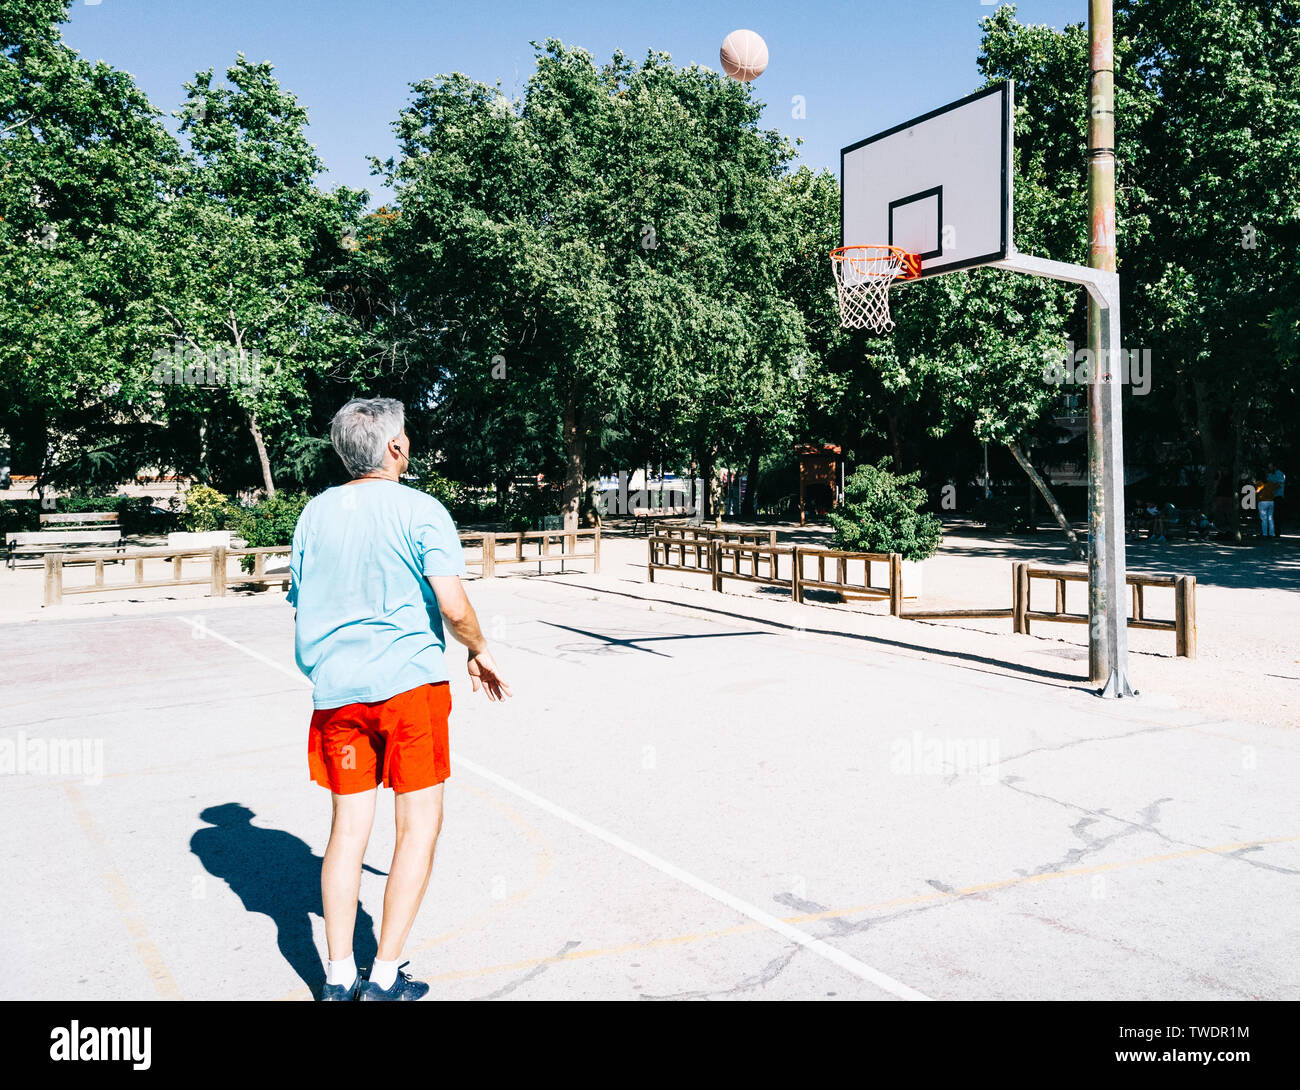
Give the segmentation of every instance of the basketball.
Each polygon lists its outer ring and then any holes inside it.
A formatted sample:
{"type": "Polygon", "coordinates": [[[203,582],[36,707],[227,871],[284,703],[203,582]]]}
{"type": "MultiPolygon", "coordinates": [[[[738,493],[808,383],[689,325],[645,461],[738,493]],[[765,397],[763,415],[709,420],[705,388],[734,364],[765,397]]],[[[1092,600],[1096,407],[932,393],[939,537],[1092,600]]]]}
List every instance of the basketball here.
{"type": "Polygon", "coordinates": [[[749,82],[762,74],[768,63],[768,48],[763,38],[751,30],[741,29],[732,32],[724,39],[720,51],[720,61],[727,75],[742,82],[749,82]]]}

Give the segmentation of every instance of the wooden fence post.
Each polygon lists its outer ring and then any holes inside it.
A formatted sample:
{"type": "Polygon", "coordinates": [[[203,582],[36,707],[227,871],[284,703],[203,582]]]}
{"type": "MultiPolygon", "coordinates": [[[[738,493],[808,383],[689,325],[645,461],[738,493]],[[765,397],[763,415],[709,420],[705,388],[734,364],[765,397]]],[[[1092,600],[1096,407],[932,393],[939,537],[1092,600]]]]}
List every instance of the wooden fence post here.
{"type": "Polygon", "coordinates": [[[901,616],[903,611],[903,584],[901,562],[901,554],[892,552],[889,556],[889,576],[890,610],[891,615],[897,617],[901,616]]]}
{"type": "Polygon", "coordinates": [[[1197,658],[1197,643],[1195,597],[1195,576],[1179,576],[1175,586],[1176,655],[1180,657],[1197,658]]]}
{"type": "Polygon", "coordinates": [[[598,525],[595,530],[593,541],[594,551],[594,555],[593,574],[599,574],[600,570],[600,555],[601,533],[600,527],[598,525]]]}
{"type": "MultiPolygon", "coordinates": [[[[792,572],[791,577],[791,585],[792,601],[799,603],[804,602],[804,590],[802,582],[802,560],[799,546],[795,545],[791,547],[792,572]]],[[[777,562],[773,556],[773,566],[777,562]]]]}
{"type": "MultiPolygon", "coordinates": [[[[655,546],[654,535],[647,536],[647,545],[648,549],[647,558],[647,581],[653,583],[655,580],[655,571],[653,565],[655,561],[655,546]]],[[[684,557],[681,565],[684,567],[684,557]]]]}
{"type": "Polygon", "coordinates": [[[210,592],[211,596],[225,597],[227,589],[227,580],[226,565],[227,561],[226,548],[222,546],[216,546],[212,548],[211,566],[211,585],[210,592]]]}
{"type": "Polygon", "coordinates": [[[711,576],[712,590],[721,592],[722,588],[721,559],[721,550],[719,541],[710,538],[708,544],[708,552],[711,576]]]}
{"type": "Polygon", "coordinates": [[[481,573],[484,578],[489,578],[495,576],[495,546],[496,540],[495,533],[484,533],[481,538],[481,573]]]}
{"type": "Polygon", "coordinates": [[[1027,614],[1029,607],[1029,592],[1026,562],[1013,562],[1013,600],[1012,604],[1013,614],[1013,632],[1017,634],[1029,634],[1029,625],[1027,614]]]}
{"type": "Polygon", "coordinates": [[[44,587],[44,606],[62,604],[62,567],[64,554],[60,553],[48,554],[44,557],[45,574],[44,587]]]}

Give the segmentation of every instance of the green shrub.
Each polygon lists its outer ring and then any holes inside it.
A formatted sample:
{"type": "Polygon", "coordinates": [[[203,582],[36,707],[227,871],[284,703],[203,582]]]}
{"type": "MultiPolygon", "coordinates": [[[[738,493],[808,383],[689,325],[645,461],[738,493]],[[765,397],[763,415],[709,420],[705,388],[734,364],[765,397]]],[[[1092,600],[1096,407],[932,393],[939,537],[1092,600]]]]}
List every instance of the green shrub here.
{"type": "Polygon", "coordinates": [[[241,509],[225,495],[206,485],[195,485],[186,492],[185,511],[180,517],[181,529],[190,532],[207,532],[234,528],[241,509]]]}
{"type": "MultiPolygon", "coordinates": [[[[263,500],[251,506],[235,508],[234,523],[230,528],[244,540],[246,548],[254,548],[290,545],[297,522],[310,497],[301,493],[277,492],[273,498],[263,500]]],[[[241,557],[241,569],[247,573],[254,570],[254,557],[241,557]]]]}
{"type": "Polygon", "coordinates": [[[542,488],[516,485],[506,494],[502,518],[510,530],[514,532],[534,530],[539,527],[544,516],[558,514],[561,493],[556,488],[542,488]]]}
{"type": "Polygon", "coordinates": [[[248,507],[235,509],[236,513],[235,523],[231,528],[250,548],[289,545],[299,516],[310,498],[307,494],[278,492],[275,496],[248,507]]]}
{"type": "Polygon", "coordinates": [[[39,516],[42,510],[39,500],[24,500],[0,501],[0,533],[23,532],[34,532],[39,530],[39,516]]]}
{"type": "Polygon", "coordinates": [[[416,481],[410,482],[411,486],[437,499],[450,511],[458,507],[462,499],[462,486],[434,471],[429,470],[421,473],[416,481]]]}
{"type": "Polygon", "coordinates": [[[942,539],[942,525],[935,515],[919,511],[928,497],[918,484],[919,472],[903,475],[894,474],[888,468],[890,461],[886,457],[878,466],[862,465],[846,481],[846,503],[828,516],[834,529],[834,548],[858,552],[899,552],[904,559],[919,561],[934,555],[942,539]]]}

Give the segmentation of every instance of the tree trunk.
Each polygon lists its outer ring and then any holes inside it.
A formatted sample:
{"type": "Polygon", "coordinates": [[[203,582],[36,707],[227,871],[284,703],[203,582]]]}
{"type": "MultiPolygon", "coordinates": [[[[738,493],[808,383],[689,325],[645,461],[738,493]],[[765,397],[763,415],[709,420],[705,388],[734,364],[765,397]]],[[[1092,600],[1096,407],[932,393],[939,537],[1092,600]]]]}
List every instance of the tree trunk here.
{"type": "Polygon", "coordinates": [[[751,519],[756,518],[757,508],[756,502],[760,455],[759,451],[756,447],[751,450],[747,469],[745,493],[743,501],[742,516],[751,519]]]}
{"type": "Polygon", "coordinates": [[[268,499],[274,497],[276,492],[273,480],[271,467],[265,443],[254,411],[248,411],[247,416],[249,429],[257,451],[263,477],[263,483],[268,499]]]}
{"type": "Polygon", "coordinates": [[[1232,517],[1231,528],[1234,542],[1239,545],[1243,541],[1242,518],[1242,477],[1246,468],[1243,453],[1243,436],[1242,421],[1247,415],[1247,409],[1238,404],[1229,412],[1229,424],[1232,455],[1232,475],[1234,499],[1232,505],[1232,517]]]}
{"type": "MultiPolygon", "coordinates": [[[[40,456],[36,471],[35,493],[39,501],[44,499],[49,478],[54,468],[53,462],[50,420],[50,414],[47,407],[43,405],[39,411],[39,424],[34,433],[40,445],[40,456]]],[[[45,510],[43,501],[41,505],[45,510]]]]}
{"type": "Polygon", "coordinates": [[[1197,425],[1204,463],[1204,473],[1202,485],[1202,508],[1208,512],[1214,511],[1222,464],[1219,444],[1215,431],[1207,383],[1202,380],[1195,380],[1193,386],[1196,409],[1197,425]]]}
{"type": "Polygon", "coordinates": [[[1043,497],[1069,542],[1072,558],[1076,560],[1084,559],[1085,552],[1070,522],[1059,505],[1047,483],[1033,466],[1022,446],[1017,442],[1006,442],[1007,447],[1043,497]]]}
{"type": "Polygon", "coordinates": [[[722,520],[720,501],[721,495],[720,484],[716,470],[715,453],[711,450],[704,450],[699,454],[700,476],[703,482],[703,511],[701,524],[712,518],[715,522],[715,526],[720,527],[722,520]]]}
{"type": "Polygon", "coordinates": [[[903,474],[902,444],[898,419],[892,411],[885,416],[892,455],[892,472],[903,474]]]}
{"type": "Polygon", "coordinates": [[[579,510],[584,487],[585,436],[578,424],[576,408],[571,397],[565,405],[563,424],[566,466],[563,490],[563,504],[564,526],[565,530],[577,530],[579,520],[579,510]]]}

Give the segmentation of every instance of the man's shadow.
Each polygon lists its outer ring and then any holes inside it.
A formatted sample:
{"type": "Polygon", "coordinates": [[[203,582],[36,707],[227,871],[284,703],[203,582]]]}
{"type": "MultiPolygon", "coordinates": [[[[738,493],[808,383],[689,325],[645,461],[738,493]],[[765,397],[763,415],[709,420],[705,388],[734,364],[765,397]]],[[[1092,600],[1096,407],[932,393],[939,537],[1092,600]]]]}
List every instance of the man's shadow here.
{"type": "MultiPolygon", "coordinates": [[[[310,915],[323,916],[321,892],[321,857],[317,857],[305,842],[285,831],[252,826],[253,812],[240,804],[229,803],[205,808],[198,816],[209,825],[195,832],[189,846],[208,872],[226,882],[248,911],[269,915],[278,928],[278,949],[315,996],[325,982],[324,967],[312,931],[310,915]]],[[[373,920],[359,903],[354,934],[354,957],[359,968],[373,964],[377,946],[373,920]]],[[[386,873],[366,865],[365,869],[380,876],[386,873]]]]}

